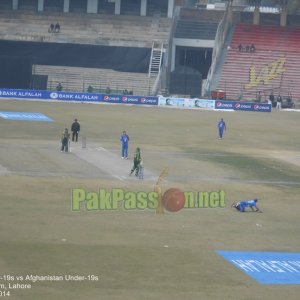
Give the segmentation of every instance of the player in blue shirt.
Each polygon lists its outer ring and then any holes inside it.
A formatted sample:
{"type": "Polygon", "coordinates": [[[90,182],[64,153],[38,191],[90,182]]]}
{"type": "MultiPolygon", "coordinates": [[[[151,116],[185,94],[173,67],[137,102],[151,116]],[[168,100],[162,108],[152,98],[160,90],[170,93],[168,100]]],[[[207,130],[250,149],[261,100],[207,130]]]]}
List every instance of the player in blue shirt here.
{"type": "Polygon", "coordinates": [[[245,209],[248,207],[250,207],[253,212],[261,212],[261,210],[257,207],[257,203],[258,199],[255,199],[251,200],[245,200],[237,202],[235,202],[230,206],[236,208],[237,210],[241,212],[245,212],[245,209]]]}
{"type": "Polygon", "coordinates": [[[126,132],[127,131],[123,131],[122,136],[121,134],[120,140],[122,147],[122,159],[128,159],[128,147],[129,137],[126,132]]]}
{"type": "Polygon", "coordinates": [[[226,125],[224,120],[223,119],[222,117],[220,121],[219,121],[217,126],[219,130],[219,139],[222,139],[223,137],[224,130],[226,130],[226,125]]]}

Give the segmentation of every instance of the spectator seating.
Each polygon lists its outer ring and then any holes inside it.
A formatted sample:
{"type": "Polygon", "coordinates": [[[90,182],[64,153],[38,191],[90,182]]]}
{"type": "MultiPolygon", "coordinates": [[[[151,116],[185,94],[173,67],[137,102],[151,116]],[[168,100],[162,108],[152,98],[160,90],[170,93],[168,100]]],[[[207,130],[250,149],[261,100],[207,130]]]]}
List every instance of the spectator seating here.
{"type": "Polygon", "coordinates": [[[94,91],[100,92],[104,92],[107,86],[111,87],[112,93],[121,93],[125,89],[133,91],[135,95],[149,95],[150,88],[153,84],[154,79],[148,77],[148,74],[142,73],[119,72],[112,70],[104,69],[73,67],[50,66],[42,65],[35,65],[34,72],[37,75],[48,75],[48,83],[47,90],[55,90],[58,82],[61,82],[64,91],[76,91],[83,92],[87,91],[88,86],[91,85],[94,89],[94,91]]]}
{"type": "Polygon", "coordinates": [[[284,98],[290,92],[294,100],[299,99],[300,93],[300,87],[298,83],[300,79],[300,57],[299,53],[300,45],[300,28],[262,25],[237,24],[229,47],[217,86],[217,89],[226,90],[227,99],[239,99],[242,94],[243,99],[254,100],[258,91],[264,95],[268,95],[272,89],[275,95],[280,92],[284,98]],[[237,48],[239,44],[246,45],[254,44],[256,49],[254,53],[244,52],[239,52],[237,48]]]}
{"type": "MultiPolygon", "coordinates": [[[[93,45],[137,47],[152,48],[153,41],[163,42],[167,45],[171,28],[171,20],[165,17],[160,17],[159,15],[142,17],[141,16],[69,13],[66,14],[53,11],[49,11],[37,13],[29,10],[23,11],[4,10],[0,12],[0,40],[28,41],[39,42],[86,44],[93,45]],[[59,33],[54,33],[48,32],[49,26],[52,23],[56,24],[58,22],[61,27],[59,33]]],[[[48,75],[48,88],[55,89],[57,82],[61,82],[67,90],[82,91],[89,85],[104,89],[108,85],[115,90],[122,90],[124,89],[133,90],[135,94],[148,95],[151,89],[149,86],[154,79],[149,79],[147,74],[118,72],[106,69],[100,69],[74,68],[50,66],[34,66],[34,74],[48,75]]]]}
{"type": "Polygon", "coordinates": [[[147,17],[123,15],[102,15],[71,13],[66,14],[55,12],[45,12],[37,13],[30,11],[21,11],[5,10],[0,12],[0,39],[5,40],[15,40],[36,41],[66,43],[75,43],[101,45],[144,47],[151,47],[153,40],[161,41],[167,44],[171,27],[171,19],[159,17],[147,17]],[[48,29],[49,25],[58,22],[61,26],[61,30],[59,34],[49,34],[48,29]]]}

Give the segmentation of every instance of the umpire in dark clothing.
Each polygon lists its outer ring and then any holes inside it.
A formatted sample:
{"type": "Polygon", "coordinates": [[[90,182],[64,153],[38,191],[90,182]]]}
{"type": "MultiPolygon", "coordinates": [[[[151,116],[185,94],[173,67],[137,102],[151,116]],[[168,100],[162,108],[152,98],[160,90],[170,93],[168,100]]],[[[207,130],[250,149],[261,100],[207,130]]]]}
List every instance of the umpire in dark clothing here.
{"type": "Polygon", "coordinates": [[[75,119],[71,126],[72,136],[72,142],[75,142],[73,141],[77,142],[78,140],[78,134],[80,130],[80,124],[77,119],[75,119]]]}

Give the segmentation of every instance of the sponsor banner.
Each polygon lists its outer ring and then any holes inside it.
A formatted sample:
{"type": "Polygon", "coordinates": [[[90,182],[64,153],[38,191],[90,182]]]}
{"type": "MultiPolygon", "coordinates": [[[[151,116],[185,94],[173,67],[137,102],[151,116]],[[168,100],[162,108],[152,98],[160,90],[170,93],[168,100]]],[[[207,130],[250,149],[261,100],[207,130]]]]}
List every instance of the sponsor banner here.
{"type": "Polygon", "coordinates": [[[209,109],[214,109],[215,107],[215,100],[201,99],[186,99],[186,106],[190,108],[194,108],[209,109]]]}
{"type": "Polygon", "coordinates": [[[226,260],[261,284],[283,284],[300,285],[300,253],[280,252],[250,252],[228,251],[218,250],[220,251],[215,251],[226,260]]]}
{"type": "Polygon", "coordinates": [[[254,111],[265,112],[271,112],[272,106],[272,104],[263,104],[253,103],[253,109],[254,111]]]}
{"type": "Polygon", "coordinates": [[[123,96],[121,95],[117,95],[105,94],[103,95],[102,96],[102,101],[108,103],[122,103],[121,97],[123,96]]]}
{"type": "Polygon", "coordinates": [[[46,100],[50,99],[52,100],[75,101],[101,102],[101,95],[99,94],[82,93],[76,92],[62,92],[52,91],[54,92],[48,91],[28,90],[6,89],[0,89],[0,97],[3,98],[29,99],[33,99],[46,100]]]}
{"type": "Polygon", "coordinates": [[[159,106],[176,107],[185,107],[185,99],[183,98],[179,98],[163,97],[159,97],[158,104],[159,106]]]}
{"type": "Polygon", "coordinates": [[[47,116],[41,113],[31,112],[0,112],[0,117],[7,120],[16,120],[35,121],[48,122],[52,122],[53,120],[47,116]]]}
{"type": "Polygon", "coordinates": [[[132,104],[151,105],[157,105],[158,103],[158,97],[145,96],[125,95],[117,95],[107,94],[103,94],[102,97],[102,101],[108,103],[113,103],[128,104],[132,104]]]}
{"type": "Polygon", "coordinates": [[[0,97],[3,98],[16,98],[27,99],[45,99],[47,91],[30,90],[26,90],[10,89],[0,89],[0,97]]]}
{"type": "Polygon", "coordinates": [[[27,90],[5,89],[0,89],[0,98],[8,98],[25,99],[54,100],[63,101],[98,102],[126,104],[154,105],[158,105],[158,97],[150,96],[121,95],[104,94],[90,93],[72,92],[56,91],[43,91],[27,90]]]}
{"type": "Polygon", "coordinates": [[[149,97],[140,97],[139,100],[140,104],[147,105],[158,105],[158,97],[153,97],[147,96],[149,97]]]}
{"type": "Polygon", "coordinates": [[[215,103],[215,109],[222,110],[237,110],[248,111],[267,112],[271,112],[272,106],[271,104],[263,103],[243,102],[230,101],[226,101],[216,100],[215,103]]]}
{"type": "Polygon", "coordinates": [[[172,107],[198,108],[207,109],[230,110],[238,110],[264,112],[271,112],[272,105],[264,103],[239,102],[233,101],[227,101],[204,99],[198,99],[178,98],[146,96],[124,95],[102,94],[73,92],[49,91],[6,89],[0,89],[0,98],[31,99],[69,101],[92,102],[101,102],[110,103],[127,104],[150,105],[156,105],[172,107]]]}
{"type": "Polygon", "coordinates": [[[205,99],[199,99],[181,98],[161,97],[159,97],[158,104],[159,106],[176,107],[194,108],[209,109],[214,109],[215,107],[215,100],[205,99]]]}
{"type": "Polygon", "coordinates": [[[70,92],[66,92],[56,91],[52,92],[50,91],[46,91],[46,99],[59,100],[68,101],[72,101],[91,102],[100,102],[101,100],[101,95],[99,94],[90,93],[70,92]]]}
{"type": "Polygon", "coordinates": [[[231,101],[224,101],[216,100],[215,103],[215,109],[225,109],[225,110],[227,109],[234,110],[234,106],[235,102],[231,101]]]}

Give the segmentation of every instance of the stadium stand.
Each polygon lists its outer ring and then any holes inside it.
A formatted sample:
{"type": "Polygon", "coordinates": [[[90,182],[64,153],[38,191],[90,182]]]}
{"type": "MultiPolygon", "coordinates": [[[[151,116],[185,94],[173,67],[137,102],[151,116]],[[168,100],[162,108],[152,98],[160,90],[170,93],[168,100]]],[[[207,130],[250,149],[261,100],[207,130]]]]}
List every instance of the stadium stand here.
{"type": "Polygon", "coordinates": [[[300,71],[298,66],[300,65],[300,59],[299,55],[300,43],[299,37],[300,33],[300,28],[292,27],[285,27],[270,25],[237,24],[235,28],[228,53],[223,66],[217,89],[226,90],[227,99],[238,99],[242,96],[243,99],[252,100],[256,100],[256,95],[260,91],[263,96],[263,100],[268,98],[269,93],[273,90],[275,96],[279,93],[284,97],[291,93],[293,100],[299,101],[300,87],[297,83],[300,81],[300,71]],[[255,52],[238,51],[238,45],[250,45],[255,44],[255,52]]]}
{"type": "MultiPolygon", "coordinates": [[[[8,43],[14,41],[39,44],[45,53],[47,52],[42,46],[48,45],[49,53],[57,55],[59,50],[56,45],[75,45],[69,56],[63,55],[61,61],[41,61],[35,56],[31,55],[33,75],[48,78],[47,89],[55,89],[56,82],[61,82],[66,90],[84,91],[90,85],[101,91],[110,83],[111,89],[119,92],[125,89],[134,90],[134,94],[155,94],[156,86],[160,86],[167,96],[169,92],[171,73],[183,67],[190,67],[200,72],[205,86],[205,96],[211,95],[211,90],[224,90],[228,99],[256,100],[259,91],[263,95],[262,100],[266,99],[268,94],[273,91],[275,95],[280,92],[285,97],[291,94],[294,101],[299,98],[300,89],[297,84],[300,75],[297,69],[299,64],[298,51],[300,45],[298,40],[300,20],[298,16],[287,16],[288,27],[279,27],[280,15],[269,12],[260,14],[260,25],[253,25],[253,11],[242,11],[243,7],[237,7],[230,14],[224,5],[216,9],[208,9],[201,4],[198,9],[184,5],[182,3],[194,1],[177,1],[173,18],[167,18],[168,10],[168,1],[153,0],[147,2],[147,16],[141,16],[141,7],[136,7],[137,0],[124,1],[120,10],[121,15],[115,15],[115,3],[104,0],[99,0],[98,13],[86,13],[86,1],[76,0],[70,2],[70,12],[64,13],[64,0],[44,0],[44,11],[38,11],[38,0],[19,0],[18,9],[12,9],[12,0],[1,0],[0,5],[0,38],[1,54],[3,61],[9,53],[4,51],[3,42],[8,43]],[[126,67],[119,59],[105,58],[111,65],[90,57],[87,53],[97,53],[100,58],[105,48],[112,52],[111,47],[120,51],[114,55],[128,62],[126,67]],[[246,45],[254,43],[256,52],[237,51],[238,44],[246,45]],[[85,59],[73,59],[81,50],[76,46],[85,46],[90,48],[90,52],[84,52],[85,59]],[[60,33],[48,32],[49,24],[58,22],[61,27],[60,33]],[[155,54],[153,45],[157,45],[156,50],[163,49],[159,55],[158,64],[154,64],[155,54]],[[151,77],[152,66],[159,70],[161,76],[151,77]],[[128,55],[120,54],[123,50],[128,52],[130,47],[136,49],[128,55]],[[144,56],[140,53],[138,58],[136,48],[145,51],[144,56]],[[136,70],[129,70],[127,65],[133,65],[136,70]]],[[[15,45],[13,49],[20,47],[15,45]]]]}
{"type": "Polygon", "coordinates": [[[106,87],[110,87],[111,93],[122,94],[125,89],[132,91],[136,95],[148,95],[151,87],[153,83],[153,79],[149,78],[147,73],[118,72],[108,69],[89,68],[71,67],[53,66],[39,65],[35,65],[34,73],[38,75],[44,75],[48,76],[48,83],[47,90],[55,90],[58,83],[61,82],[64,91],[71,91],[86,92],[89,86],[93,87],[94,92],[105,92],[106,87]]]}
{"type": "Polygon", "coordinates": [[[98,45],[151,47],[153,41],[155,40],[167,43],[171,25],[171,20],[167,18],[157,17],[149,17],[122,15],[100,15],[73,13],[66,14],[51,12],[36,13],[31,11],[11,10],[2,10],[0,13],[0,39],[5,40],[21,40],[51,42],[66,43],[74,43],[98,45]],[[61,30],[59,34],[48,33],[49,24],[58,22],[61,26],[61,30]]]}
{"type": "MultiPolygon", "coordinates": [[[[159,15],[149,16],[144,16],[97,14],[91,14],[81,13],[77,11],[65,14],[54,11],[35,12],[32,6],[27,4],[27,9],[21,10],[0,10],[0,40],[5,41],[16,41],[41,43],[41,45],[49,43],[54,44],[65,44],[118,47],[147,48],[151,49],[153,42],[168,44],[169,35],[172,21],[165,17],[159,15]],[[48,32],[49,24],[58,22],[62,28],[59,33],[48,32]]],[[[81,59],[80,71],[76,72],[76,59],[73,67],[67,66],[62,67],[57,65],[49,66],[33,65],[33,75],[48,75],[48,89],[55,89],[53,82],[62,82],[66,90],[83,91],[86,84],[96,87],[100,90],[107,86],[108,81],[112,89],[116,91],[121,91],[125,89],[133,90],[135,94],[148,95],[151,90],[150,85],[154,83],[155,78],[148,78],[148,73],[126,72],[118,72],[114,70],[100,68],[95,66],[94,70],[88,65],[83,67],[81,59]]]]}

